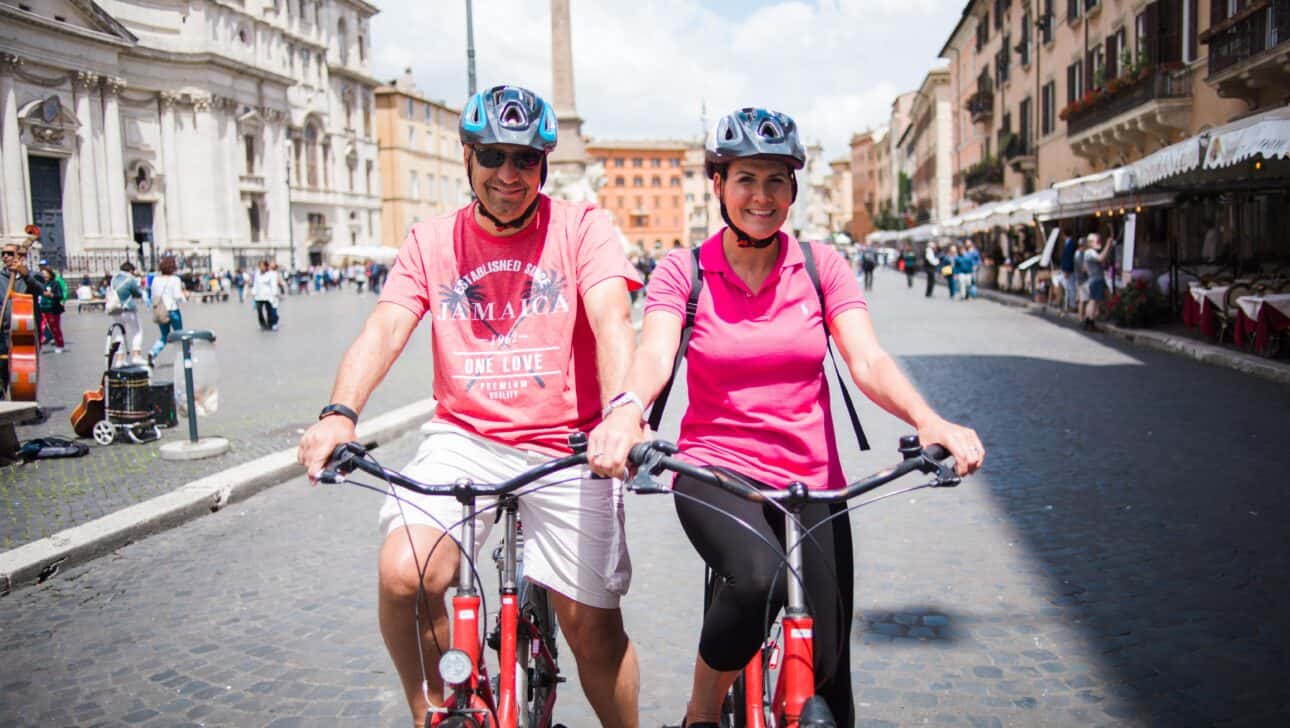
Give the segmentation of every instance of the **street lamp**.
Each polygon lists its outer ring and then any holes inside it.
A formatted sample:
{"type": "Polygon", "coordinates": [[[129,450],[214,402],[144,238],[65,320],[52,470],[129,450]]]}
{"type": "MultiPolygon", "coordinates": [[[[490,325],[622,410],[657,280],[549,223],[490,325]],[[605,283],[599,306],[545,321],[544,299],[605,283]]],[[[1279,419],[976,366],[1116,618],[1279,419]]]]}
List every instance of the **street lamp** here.
{"type": "Polygon", "coordinates": [[[294,228],[291,207],[291,156],[289,152],[286,156],[285,168],[286,172],[287,210],[287,216],[286,220],[288,228],[289,238],[289,263],[288,272],[294,270],[295,266],[294,241],[294,228]]]}
{"type": "Polygon", "coordinates": [[[473,35],[473,21],[472,4],[471,0],[466,0],[467,53],[468,89],[468,97],[473,96],[476,92],[476,88],[475,53],[473,35]]]}

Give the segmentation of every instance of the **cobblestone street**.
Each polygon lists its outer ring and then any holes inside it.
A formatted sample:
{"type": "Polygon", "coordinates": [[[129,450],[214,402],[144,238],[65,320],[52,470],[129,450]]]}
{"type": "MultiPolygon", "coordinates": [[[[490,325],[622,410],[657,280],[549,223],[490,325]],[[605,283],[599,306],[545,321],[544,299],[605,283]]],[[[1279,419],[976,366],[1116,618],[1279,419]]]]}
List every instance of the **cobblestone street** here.
{"type": "MultiPolygon", "coordinates": [[[[926,299],[895,273],[880,272],[870,303],[881,339],[941,414],[977,428],[989,452],[984,470],[956,490],[919,490],[853,512],[857,574],[853,679],[861,726],[1274,726],[1290,724],[1290,701],[1282,679],[1290,667],[1286,618],[1290,502],[1283,493],[1290,452],[1276,436],[1290,411],[1290,390],[1276,384],[1113,340],[995,303],[926,299]]],[[[345,726],[407,725],[406,708],[375,624],[376,515],[380,497],[354,487],[310,486],[300,479],[0,599],[0,726],[345,726]]],[[[220,330],[223,377],[257,382],[247,393],[231,388],[219,416],[203,423],[203,431],[235,438],[234,456],[286,447],[324,398],[339,355],[373,299],[289,299],[280,338],[255,333],[249,308],[233,323],[204,319],[232,306],[190,307],[191,325],[220,330]]],[[[650,728],[681,718],[699,622],[701,569],[665,496],[630,496],[627,506],[635,576],[624,614],[642,661],[641,725],[650,728]]],[[[864,401],[861,414],[875,451],[846,456],[847,472],[857,478],[897,459],[896,440],[909,429],[864,401]]],[[[428,392],[428,353],[423,341],[414,343],[372,405],[377,412],[399,404],[396,386],[428,392]]],[[[110,478],[131,483],[151,472],[147,446],[117,445],[81,461],[89,472],[117,467],[107,454],[128,459],[110,478]]],[[[566,648],[558,717],[571,728],[595,725],[566,648]]],[[[100,350],[100,316],[71,323],[76,350],[100,350]]],[[[375,452],[386,465],[402,466],[417,443],[410,434],[375,452]]],[[[9,467],[0,477],[0,497],[41,488],[15,476],[33,471],[9,467]]],[[[79,390],[98,369],[95,356],[80,370],[68,370],[79,390]]],[[[673,437],[683,397],[678,394],[662,436],[673,437]]],[[[851,441],[840,414],[841,447],[851,441]]],[[[5,515],[11,525],[41,519],[5,515]]]]}
{"type": "MultiPolygon", "coordinates": [[[[84,458],[40,461],[0,470],[0,549],[12,548],[140,502],[195,479],[293,445],[326,401],[339,359],[377,299],[347,290],[319,296],[295,296],[284,299],[280,331],[260,332],[251,302],[190,303],[183,308],[186,328],[214,330],[220,371],[220,410],[209,418],[198,418],[199,434],[227,437],[232,447],[223,457],[189,462],[163,462],[158,453],[161,444],[189,437],[186,419],[164,433],[160,441],[140,446],[123,442],[102,448],[88,439],[92,452],[84,458]]],[[[63,318],[68,347],[63,354],[45,353],[41,360],[40,403],[50,417],[42,424],[17,428],[20,441],[48,434],[74,438],[68,418],[84,390],[96,388],[104,367],[104,337],[111,319],[103,313],[69,313],[63,318]]],[[[365,414],[369,417],[430,395],[431,356],[421,330],[414,335],[417,342],[392,369],[385,385],[375,392],[365,414]]],[[[153,380],[170,381],[178,345],[170,345],[161,355],[153,380]]],[[[145,350],[158,338],[158,328],[142,312],[145,350]]]]}

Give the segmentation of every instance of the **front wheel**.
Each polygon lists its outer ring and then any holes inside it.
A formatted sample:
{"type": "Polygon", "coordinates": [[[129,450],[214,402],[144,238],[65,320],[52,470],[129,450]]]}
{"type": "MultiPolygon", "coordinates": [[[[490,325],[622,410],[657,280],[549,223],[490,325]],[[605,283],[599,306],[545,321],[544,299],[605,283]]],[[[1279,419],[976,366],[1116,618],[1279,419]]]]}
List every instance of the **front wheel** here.
{"type": "Polygon", "coordinates": [[[830,710],[822,697],[816,695],[808,699],[803,705],[798,724],[799,728],[836,728],[837,724],[830,710]]]}
{"type": "Polygon", "coordinates": [[[527,674],[530,678],[527,693],[518,693],[521,698],[526,698],[527,728],[555,728],[552,723],[552,712],[547,709],[548,703],[553,702],[560,678],[558,669],[556,640],[557,626],[549,596],[545,589],[532,582],[524,581],[520,612],[526,620],[533,624],[538,633],[540,641],[539,655],[533,656],[530,650],[528,658],[532,670],[527,674]],[[549,654],[550,663],[546,658],[549,654]]]}

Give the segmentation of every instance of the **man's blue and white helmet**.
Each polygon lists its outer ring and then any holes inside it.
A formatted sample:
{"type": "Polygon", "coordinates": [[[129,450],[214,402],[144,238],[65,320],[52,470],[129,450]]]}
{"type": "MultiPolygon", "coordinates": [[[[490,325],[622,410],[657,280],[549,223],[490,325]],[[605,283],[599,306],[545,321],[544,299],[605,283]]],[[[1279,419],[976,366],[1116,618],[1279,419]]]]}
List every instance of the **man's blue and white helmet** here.
{"type": "Polygon", "coordinates": [[[515,144],[548,152],[556,146],[558,126],[554,111],[543,99],[524,88],[500,85],[477,93],[468,100],[460,116],[459,135],[463,145],[515,144]]]}
{"type": "Polygon", "coordinates": [[[766,157],[781,158],[795,170],[803,169],[806,161],[805,150],[798,136],[796,125],[792,118],[782,113],[760,108],[746,107],[719,118],[706,143],[705,156],[705,170],[708,177],[712,178],[717,170],[735,159],[753,157],[766,157]]]}

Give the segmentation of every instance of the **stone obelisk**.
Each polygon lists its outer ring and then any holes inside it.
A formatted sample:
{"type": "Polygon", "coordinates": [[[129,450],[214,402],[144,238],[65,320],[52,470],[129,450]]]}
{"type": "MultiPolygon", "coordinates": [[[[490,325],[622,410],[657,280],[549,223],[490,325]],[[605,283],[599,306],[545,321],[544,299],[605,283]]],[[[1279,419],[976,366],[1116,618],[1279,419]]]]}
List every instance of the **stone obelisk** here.
{"type": "Polygon", "coordinates": [[[552,51],[553,57],[553,104],[558,120],[558,145],[550,156],[552,172],[566,178],[581,177],[586,170],[587,154],[581,131],[582,120],[577,113],[575,103],[570,14],[570,0],[551,0],[552,51]]]}

